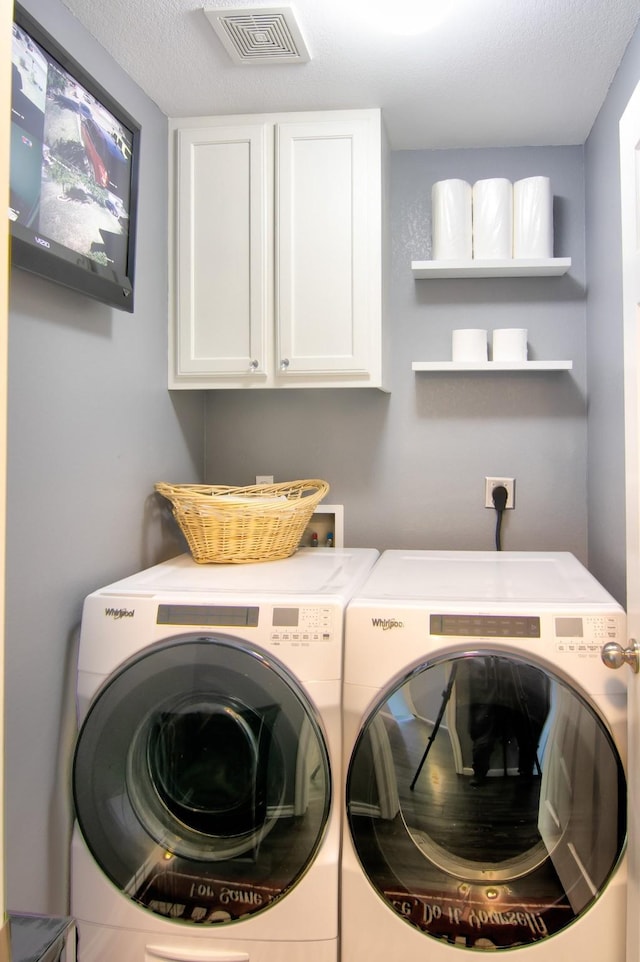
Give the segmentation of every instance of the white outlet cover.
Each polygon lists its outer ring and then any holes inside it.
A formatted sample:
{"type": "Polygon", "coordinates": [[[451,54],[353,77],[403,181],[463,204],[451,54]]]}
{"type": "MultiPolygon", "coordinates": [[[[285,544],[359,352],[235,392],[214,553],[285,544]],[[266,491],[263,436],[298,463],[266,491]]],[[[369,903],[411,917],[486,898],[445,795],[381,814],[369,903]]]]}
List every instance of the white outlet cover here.
{"type": "Polygon", "coordinates": [[[485,508],[496,509],[493,502],[492,493],[495,487],[504,486],[507,491],[507,501],[505,507],[507,510],[515,508],[515,478],[493,477],[485,477],[485,508]]]}

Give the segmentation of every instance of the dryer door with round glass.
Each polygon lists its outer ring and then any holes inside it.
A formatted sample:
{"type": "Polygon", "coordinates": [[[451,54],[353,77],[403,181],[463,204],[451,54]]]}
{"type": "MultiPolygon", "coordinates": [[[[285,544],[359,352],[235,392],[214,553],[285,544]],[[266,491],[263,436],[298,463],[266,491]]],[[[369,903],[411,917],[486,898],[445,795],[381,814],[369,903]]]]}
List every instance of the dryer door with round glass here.
{"type": "Polygon", "coordinates": [[[331,803],[331,779],[326,742],[315,710],[287,668],[250,645],[225,636],[190,636],[174,638],[145,650],[110,677],[94,699],[78,735],[73,768],[73,790],[77,821],[92,855],[107,877],[128,897],[154,913],[189,923],[215,923],[253,916],[283,897],[306,872],[323,838],[331,803]]]}
{"type": "Polygon", "coordinates": [[[597,711],[577,690],[550,672],[503,651],[468,652],[420,666],[382,695],[362,728],[350,761],[347,783],[347,811],[352,840],[364,872],[389,909],[426,936],[478,951],[530,945],[554,935],[588,912],[618,867],[626,837],[626,785],[622,763],[612,738],[597,711]]]}

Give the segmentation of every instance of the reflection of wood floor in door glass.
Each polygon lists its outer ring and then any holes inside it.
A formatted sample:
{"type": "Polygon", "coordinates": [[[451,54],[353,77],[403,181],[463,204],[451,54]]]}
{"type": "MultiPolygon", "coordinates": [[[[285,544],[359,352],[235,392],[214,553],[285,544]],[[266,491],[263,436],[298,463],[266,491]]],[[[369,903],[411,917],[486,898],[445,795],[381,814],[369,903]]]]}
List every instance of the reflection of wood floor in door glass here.
{"type": "MultiPolygon", "coordinates": [[[[438,846],[460,859],[478,863],[478,867],[499,868],[502,861],[523,856],[542,843],[537,827],[540,782],[539,775],[524,781],[517,776],[489,777],[482,786],[473,787],[469,776],[456,773],[449,734],[443,726],[439,729],[413,791],[409,787],[415,775],[432,730],[431,726],[416,718],[390,721],[387,717],[387,726],[397,779],[402,815],[408,828],[419,839],[423,834],[438,846]]],[[[543,864],[520,879],[508,883],[514,894],[553,900],[564,897],[564,892],[549,858],[543,864]]]]}
{"type": "Polygon", "coordinates": [[[459,857],[476,861],[497,862],[520,855],[540,842],[537,824],[540,783],[539,775],[525,781],[517,776],[488,777],[482,786],[473,787],[469,776],[456,774],[450,740],[445,727],[440,728],[413,791],[409,789],[431,732],[430,727],[418,719],[411,719],[392,726],[389,733],[395,762],[402,810],[409,826],[426,832],[436,843],[459,857]]]}

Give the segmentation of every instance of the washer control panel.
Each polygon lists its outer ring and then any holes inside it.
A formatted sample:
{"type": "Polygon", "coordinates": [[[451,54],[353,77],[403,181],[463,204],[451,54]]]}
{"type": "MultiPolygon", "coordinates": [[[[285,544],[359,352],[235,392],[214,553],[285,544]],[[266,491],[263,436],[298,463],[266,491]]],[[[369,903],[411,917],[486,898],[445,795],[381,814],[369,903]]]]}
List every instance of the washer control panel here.
{"type": "Polygon", "coordinates": [[[305,607],[274,607],[272,610],[270,640],[273,645],[308,645],[320,642],[328,642],[332,640],[333,620],[333,609],[328,606],[309,606],[305,607]]]}
{"type": "Polygon", "coordinates": [[[333,640],[335,608],[325,605],[294,606],[250,605],[212,605],[160,604],[157,611],[156,624],[205,628],[256,629],[274,645],[286,644],[297,645],[306,645],[333,640]]]}

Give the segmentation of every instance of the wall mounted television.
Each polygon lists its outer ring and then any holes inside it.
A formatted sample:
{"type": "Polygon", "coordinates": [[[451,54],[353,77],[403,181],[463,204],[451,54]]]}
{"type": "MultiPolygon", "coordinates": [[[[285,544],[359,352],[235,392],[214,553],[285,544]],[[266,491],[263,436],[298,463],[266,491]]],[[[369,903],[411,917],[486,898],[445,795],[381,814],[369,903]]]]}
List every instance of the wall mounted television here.
{"type": "Polygon", "coordinates": [[[130,313],[134,308],[134,271],[140,126],[112,97],[89,76],[22,7],[16,4],[13,23],[9,222],[12,264],[130,313]]]}

